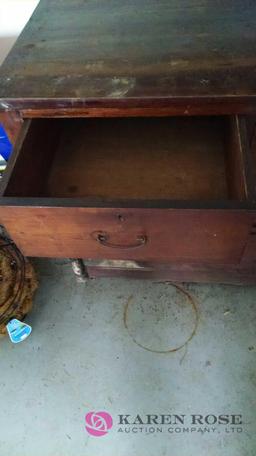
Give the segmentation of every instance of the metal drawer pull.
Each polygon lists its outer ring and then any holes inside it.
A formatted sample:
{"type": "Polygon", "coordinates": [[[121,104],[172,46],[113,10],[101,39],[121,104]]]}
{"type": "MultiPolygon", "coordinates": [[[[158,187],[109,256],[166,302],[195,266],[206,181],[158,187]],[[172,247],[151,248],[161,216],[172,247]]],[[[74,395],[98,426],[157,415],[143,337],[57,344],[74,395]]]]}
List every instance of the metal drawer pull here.
{"type": "Polygon", "coordinates": [[[102,245],[106,247],[120,249],[126,250],[131,249],[135,249],[141,247],[145,245],[147,241],[147,236],[143,235],[138,235],[136,239],[137,241],[136,243],[128,245],[124,245],[116,244],[109,242],[109,237],[110,237],[107,233],[103,232],[97,232],[99,233],[94,233],[94,238],[102,245]]]}

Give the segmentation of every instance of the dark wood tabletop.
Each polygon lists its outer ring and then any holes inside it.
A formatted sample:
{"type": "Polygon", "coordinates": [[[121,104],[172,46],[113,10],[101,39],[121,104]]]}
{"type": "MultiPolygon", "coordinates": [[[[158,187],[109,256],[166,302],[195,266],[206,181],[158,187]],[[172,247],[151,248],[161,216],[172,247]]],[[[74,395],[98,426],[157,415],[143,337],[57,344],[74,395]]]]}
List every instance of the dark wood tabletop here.
{"type": "Polygon", "coordinates": [[[31,114],[50,109],[65,113],[67,109],[87,110],[94,109],[163,108],[181,114],[228,113],[256,113],[256,0],[250,0],[42,0],[0,70],[0,109],[23,109],[31,114]]]}

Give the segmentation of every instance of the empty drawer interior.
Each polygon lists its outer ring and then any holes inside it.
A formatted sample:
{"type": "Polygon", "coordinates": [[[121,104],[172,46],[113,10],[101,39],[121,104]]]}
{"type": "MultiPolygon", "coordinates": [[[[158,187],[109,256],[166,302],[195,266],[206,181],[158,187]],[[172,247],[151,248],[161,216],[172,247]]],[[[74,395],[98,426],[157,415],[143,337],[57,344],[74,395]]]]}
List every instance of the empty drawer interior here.
{"type": "Polygon", "coordinates": [[[90,198],[102,200],[122,199],[209,200],[246,199],[246,192],[242,182],[233,182],[244,178],[237,159],[237,149],[240,145],[236,123],[227,117],[198,117],[182,118],[164,117],[166,118],[58,119],[38,119],[25,121],[24,128],[11,161],[8,166],[6,178],[1,191],[4,196],[90,198]]]}

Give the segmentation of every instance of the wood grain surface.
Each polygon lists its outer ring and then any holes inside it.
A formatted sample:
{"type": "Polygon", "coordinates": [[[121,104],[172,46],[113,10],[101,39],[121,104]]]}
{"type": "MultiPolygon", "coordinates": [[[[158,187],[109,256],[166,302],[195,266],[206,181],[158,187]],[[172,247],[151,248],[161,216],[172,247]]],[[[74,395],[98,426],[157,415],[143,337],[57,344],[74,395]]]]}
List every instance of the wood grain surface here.
{"type": "Polygon", "coordinates": [[[209,263],[239,264],[243,255],[255,213],[236,210],[214,210],[117,208],[33,207],[1,206],[0,220],[5,226],[11,236],[25,255],[30,256],[105,259],[128,259],[146,261],[209,263]],[[100,241],[101,234],[107,238],[107,245],[100,241]],[[143,236],[147,239],[144,244],[137,240],[143,236]]]}
{"type": "Polygon", "coordinates": [[[243,267],[228,265],[209,265],[187,264],[173,263],[168,264],[155,263],[153,264],[144,263],[141,268],[131,269],[122,267],[118,268],[104,267],[100,265],[86,265],[87,272],[90,278],[109,277],[122,277],[134,279],[149,279],[155,281],[188,282],[213,283],[222,283],[242,285],[255,284],[256,280],[256,268],[255,264],[248,267],[243,266],[243,267]]]}
{"type": "MultiPolygon", "coordinates": [[[[103,199],[165,199],[200,200],[215,200],[228,199],[226,178],[225,155],[225,120],[216,118],[164,118],[136,119],[75,119],[62,121],[60,137],[53,161],[49,163],[48,176],[44,183],[44,189],[41,195],[30,192],[21,196],[72,197],[89,197],[103,199]]],[[[52,131],[53,123],[49,120],[48,131],[52,131]]],[[[43,134],[40,142],[45,141],[48,132],[43,134]]],[[[9,196],[19,196],[16,189],[16,194],[12,192],[9,196]]]]}
{"type": "Polygon", "coordinates": [[[256,2],[252,0],[126,0],[110,0],[106,2],[98,0],[61,0],[42,0],[0,70],[0,109],[28,109],[27,115],[48,109],[68,115],[70,109],[80,109],[89,115],[91,110],[98,109],[97,115],[105,115],[105,110],[120,109],[119,116],[127,108],[148,110],[153,106],[182,114],[206,113],[207,109],[225,113],[232,112],[256,112],[256,80],[255,76],[256,62],[256,2]]]}

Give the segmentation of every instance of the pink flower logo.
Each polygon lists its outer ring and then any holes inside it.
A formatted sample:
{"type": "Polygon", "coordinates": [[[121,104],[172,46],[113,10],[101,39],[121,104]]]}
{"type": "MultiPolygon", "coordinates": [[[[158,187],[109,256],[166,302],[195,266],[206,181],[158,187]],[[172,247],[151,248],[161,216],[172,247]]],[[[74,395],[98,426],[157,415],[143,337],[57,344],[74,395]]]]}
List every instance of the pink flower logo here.
{"type": "Polygon", "coordinates": [[[113,425],[113,420],[110,414],[106,412],[101,411],[99,412],[90,412],[86,414],[85,419],[85,423],[86,423],[85,427],[88,433],[93,436],[98,437],[106,435],[113,425]]]}

